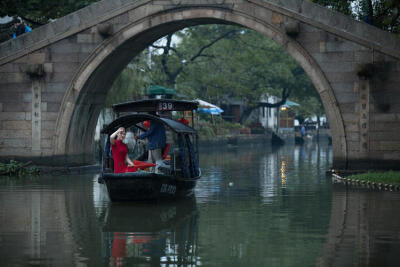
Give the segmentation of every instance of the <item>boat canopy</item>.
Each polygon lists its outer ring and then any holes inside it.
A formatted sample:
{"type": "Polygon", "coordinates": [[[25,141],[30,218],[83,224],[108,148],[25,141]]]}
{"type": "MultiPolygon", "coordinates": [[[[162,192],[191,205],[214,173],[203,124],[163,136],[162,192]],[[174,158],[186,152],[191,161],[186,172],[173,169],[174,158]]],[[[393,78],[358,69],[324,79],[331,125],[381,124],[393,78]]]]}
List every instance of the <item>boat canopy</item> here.
{"type": "Polygon", "coordinates": [[[123,127],[128,128],[126,127],[134,126],[144,130],[146,130],[142,128],[143,127],[136,125],[142,122],[148,120],[158,121],[162,123],[168,127],[172,130],[177,133],[181,133],[196,134],[197,132],[195,129],[177,121],[171,119],[165,118],[161,118],[153,115],[147,114],[133,114],[122,116],[118,118],[112,122],[100,132],[103,134],[111,134],[116,131],[119,127],[123,127]]]}
{"type": "Polygon", "coordinates": [[[196,110],[198,106],[198,102],[194,101],[190,101],[169,99],[148,99],[144,100],[134,101],[116,104],[112,105],[114,112],[118,113],[123,112],[143,112],[172,111],[185,111],[196,110]]]}
{"type": "Polygon", "coordinates": [[[171,95],[171,96],[176,94],[176,90],[162,86],[158,85],[152,84],[147,89],[148,92],[146,93],[150,96],[155,95],[171,95]]]}

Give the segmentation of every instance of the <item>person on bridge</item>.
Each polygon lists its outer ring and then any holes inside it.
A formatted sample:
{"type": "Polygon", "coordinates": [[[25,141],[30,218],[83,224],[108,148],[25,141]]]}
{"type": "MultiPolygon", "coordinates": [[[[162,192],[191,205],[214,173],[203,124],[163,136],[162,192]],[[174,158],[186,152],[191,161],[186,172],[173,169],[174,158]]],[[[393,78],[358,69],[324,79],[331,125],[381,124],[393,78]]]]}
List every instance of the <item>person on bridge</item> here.
{"type": "Polygon", "coordinates": [[[13,38],[16,38],[18,36],[28,32],[32,31],[32,29],[24,24],[25,23],[22,23],[20,19],[17,19],[14,26],[15,29],[13,34],[13,38]]]}
{"type": "Polygon", "coordinates": [[[133,167],[133,162],[129,159],[128,154],[128,149],[127,145],[123,142],[125,138],[126,134],[126,131],[124,127],[120,127],[119,129],[112,134],[111,133],[110,139],[112,154],[114,162],[114,173],[126,173],[129,167],[133,167]],[[127,161],[128,165],[127,167],[126,163],[127,161]]]}

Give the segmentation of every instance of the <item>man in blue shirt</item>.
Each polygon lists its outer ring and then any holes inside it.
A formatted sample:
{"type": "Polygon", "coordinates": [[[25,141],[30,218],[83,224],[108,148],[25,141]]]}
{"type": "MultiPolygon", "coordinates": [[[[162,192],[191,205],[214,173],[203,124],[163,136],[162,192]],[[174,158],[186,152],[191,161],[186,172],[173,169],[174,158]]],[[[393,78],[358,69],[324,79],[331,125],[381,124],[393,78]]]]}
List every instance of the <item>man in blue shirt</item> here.
{"type": "Polygon", "coordinates": [[[165,128],[163,124],[157,121],[153,120],[151,120],[150,125],[150,129],[146,132],[140,135],[135,137],[137,139],[143,139],[148,138],[148,147],[149,151],[148,156],[148,162],[151,162],[161,164],[162,158],[162,150],[166,145],[166,133],[165,128]]]}
{"type": "Polygon", "coordinates": [[[20,19],[17,19],[15,23],[15,29],[13,34],[13,38],[16,38],[18,36],[28,32],[32,31],[32,29],[24,24],[25,23],[22,23],[20,19]]]}

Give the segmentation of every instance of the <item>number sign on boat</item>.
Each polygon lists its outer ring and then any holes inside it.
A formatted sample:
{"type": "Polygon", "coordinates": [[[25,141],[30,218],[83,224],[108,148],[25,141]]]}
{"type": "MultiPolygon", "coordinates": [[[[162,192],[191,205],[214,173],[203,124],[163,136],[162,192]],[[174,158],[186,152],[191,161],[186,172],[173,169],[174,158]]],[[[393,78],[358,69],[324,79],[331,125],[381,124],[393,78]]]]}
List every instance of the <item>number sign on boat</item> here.
{"type": "Polygon", "coordinates": [[[173,103],[169,102],[159,102],[158,105],[158,111],[170,111],[174,110],[174,106],[173,103]]]}
{"type": "Polygon", "coordinates": [[[175,194],[176,190],[176,186],[167,184],[162,184],[161,187],[160,192],[163,193],[175,194]]]}

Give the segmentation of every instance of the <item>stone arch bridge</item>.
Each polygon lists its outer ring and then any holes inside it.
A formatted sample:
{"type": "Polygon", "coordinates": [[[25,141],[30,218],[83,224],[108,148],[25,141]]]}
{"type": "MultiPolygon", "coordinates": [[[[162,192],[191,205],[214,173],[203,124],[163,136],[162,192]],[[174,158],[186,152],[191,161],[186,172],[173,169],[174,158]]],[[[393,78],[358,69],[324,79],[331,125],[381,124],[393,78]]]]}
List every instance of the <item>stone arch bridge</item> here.
{"type": "Polygon", "coordinates": [[[103,0],[12,40],[0,44],[0,158],[32,159],[54,165],[63,164],[71,165],[90,163],[93,159],[93,135],[98,116],[106,95],[114,80],[131,59],[154,41],[165,35],[187,27],[201,24],[220,23],[241,25],[257,31],[275,41],[297,60],[311,79],[322,99],[332,131],[334,167],[341,168],[383,167],[390,168],[400,168],[400,154],[400,100],[400,41],[391,34],[304,0],[136,0],[103,0]]]}

